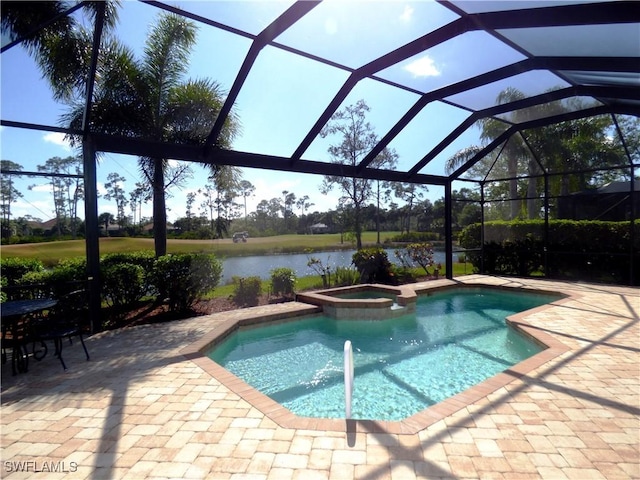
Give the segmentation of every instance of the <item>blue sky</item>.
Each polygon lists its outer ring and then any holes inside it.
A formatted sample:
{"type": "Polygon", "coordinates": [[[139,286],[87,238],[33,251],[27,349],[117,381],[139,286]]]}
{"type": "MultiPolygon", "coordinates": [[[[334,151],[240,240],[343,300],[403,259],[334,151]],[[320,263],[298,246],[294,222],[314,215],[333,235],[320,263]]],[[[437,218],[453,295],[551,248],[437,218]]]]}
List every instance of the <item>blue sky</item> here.
{"type": "MultiPolygon", "coordinates": [[[[347,72],[267,46],[260,54],[236,103],[236,111],[241,120],[242,132],[233,145],[234,150],[290,156],[348,76],[347,72]]],[[[277,39],[282,44],[307,51],[353,68],[361,66],[379,56],[455,19],[453,13],[432,1],[340,2],[329,0],[314,9],[298,24],[277,39]]],[[[438,46],[387,70],[379,72],[379,76],[425,92],[519,60],[522,55],[486,35],[471,33],[438,46]]],[[[34,63],[20,46],[1,54],[1,106],[3,119],[55,125],[66,107],[54,102],[34,63]]],[[[250,40],[201,24],[198,35],[198,43],[192,54],[188,78],[213,78],[229,91],[250,44],[250,40]]],[[[389,145],[399,154],[399,169],[407,170],[469,115],[468,111],[435,101],[426,107],[389,145]]],[[[320,194],[322,177],[245,169],[244,178],[256,186],[256,195],[249,200],[249,211],[261,200],[281,197],[284,190],[295,193],[297,197],[308,195],[315,208],[321,211],[337,207],[340,192],[320,194]]],[[[194,1],[174,3],[186,10],[206,15],[251,33],[257,34],[292,2],[245,2],[194,1]]],[[[74,155],[59,134],[24,131],[3,126],[0,136],[2,158],[20,163],[25,171],[34,171],[50,157],[74,155]]],[[[343,105],[352,104],[363,97],[372,109],[368,118],[380,138],[420,96],[373,80],[364,80],[356,86],[343,105]]],[[[141,53],[148,29],[160,11],[143,3],[124,0],[117,33],[124,43],[141,53]]],[[[44,219],[52,217],[51,198],[43,179],[23,177],[17,184],[26,196],[12,208],[14,216],[29,214],[44,219]],[[27,192],[27,185],[37,186],[27,192]]],[[[136,158],[117,155],[105,155],[98,168],[99,190],[111,171],[128,177],[123,189],[130,192],[139,178],[136,158]]],[[[168,204],[170,221],[184,215],[186,193],[203,187],[207,172],[195,165],[193,179],[184,190],[172,189],[168,204]]],[[[457,150],[479,142],[477,129],[471,128],[424,169],[423,173],[443,174],[444,161],[457,150]]],[[[522,74],[518,87],[533,95],[561,82],[558,77],[522,74]]],[[[499,82],[457,99],[462,102],[491,104],[504,85],[499,82]]],[[[327,148],[332,142],[331,137],[314,141],[302,158],[330,162],[327,148]]],[[[99,199],[99,212],[116,212],[114,203],[99,199]]],[[[428,196],[433,200],[443,196],[440,188],[430,187],[428,196]]],[[[151,204],[143,208],[143,215],[150,216],[151,204]]]]}

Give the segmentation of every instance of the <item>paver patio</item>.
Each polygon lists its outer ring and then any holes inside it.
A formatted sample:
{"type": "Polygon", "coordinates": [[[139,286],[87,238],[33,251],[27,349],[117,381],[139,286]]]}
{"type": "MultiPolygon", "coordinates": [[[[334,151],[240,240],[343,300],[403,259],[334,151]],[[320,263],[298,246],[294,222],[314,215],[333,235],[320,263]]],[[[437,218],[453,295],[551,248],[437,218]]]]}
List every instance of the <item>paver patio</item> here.
{"type": "MultiPolygon", "coordinates": [[[[66,373],[51,354],[41,362],[30,361],[29,373],[12,376],[10,362],[2,365],[1,478],[137,478],[285,479],[538,478],[640,478],[640,290],[631,288],[473,275],[457,281],[560,291],[572,295],[571,299],[527,315],[526,322],[568,347],[563,353],[480,398],[475,398],[416,433],[404,434],[370,428],[367,422],[358,422],[348,431],[321,430],[321,423],[307,420],[305,429],[283,426],[249,403],[252,396],[236,394],[181,352],[220,323],[248,312],[240,310],[180,321],[104,332],[86,340],[92,361],[86,362],[79,342],[65,349],[66,373]]],[[[263,312],[298,307],[293,303],[256,308],[263,312]]]]}

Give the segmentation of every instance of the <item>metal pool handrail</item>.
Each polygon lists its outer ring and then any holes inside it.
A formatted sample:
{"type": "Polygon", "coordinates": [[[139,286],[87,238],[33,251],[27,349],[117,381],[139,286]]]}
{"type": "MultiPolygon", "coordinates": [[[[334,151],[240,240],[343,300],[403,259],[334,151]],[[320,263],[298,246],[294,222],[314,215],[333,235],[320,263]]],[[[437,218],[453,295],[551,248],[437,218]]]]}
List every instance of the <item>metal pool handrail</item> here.
{"type": "Polygon", "coordinates": [[[354,376],[353,353],[351,341],[347,340],[344,345],[344,369],[345,391],[345,413],[346,419],[351,419],[351,410],[353,390],[354,376]]]}

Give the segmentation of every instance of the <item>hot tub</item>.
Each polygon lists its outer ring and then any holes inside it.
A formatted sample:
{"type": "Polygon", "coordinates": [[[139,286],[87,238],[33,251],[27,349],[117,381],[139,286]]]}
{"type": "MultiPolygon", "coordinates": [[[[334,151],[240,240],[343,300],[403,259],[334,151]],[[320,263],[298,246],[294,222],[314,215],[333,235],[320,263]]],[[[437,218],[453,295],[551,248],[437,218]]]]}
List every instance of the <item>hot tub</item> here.
{"type": "Polygon", "coordinates": [[[329,289],[313,292],[300,293],[296,296],[298,301],[319,306],[323,309],[324,313],[333,318],[341,320],[346,319],[356,319],[381,320],[408,314],[414,312],[416,307],[417,296],[414,290],[404,286],[397,287],[377,284],[364,284],[354,286],[329,289]]]}

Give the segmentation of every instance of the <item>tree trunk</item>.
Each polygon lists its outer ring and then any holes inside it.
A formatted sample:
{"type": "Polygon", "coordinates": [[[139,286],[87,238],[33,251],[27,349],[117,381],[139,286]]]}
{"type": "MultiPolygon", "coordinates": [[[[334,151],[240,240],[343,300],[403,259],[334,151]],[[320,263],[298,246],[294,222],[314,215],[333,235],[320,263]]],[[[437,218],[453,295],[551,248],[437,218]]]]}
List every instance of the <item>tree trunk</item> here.
{"type": "Polygon", "coordinates": [[[355,204],[355,222],[354,220],[355,225],[356,247],[357,251],[362,249],[362,236],[361,213],[360,204],[355,204]]]}
{"type": "Polygon", "coordinates": [[[245,194],[244,199],[244,204],[245,222],[245,230],[248,230],[248,226],[247,207],[247,198],[245,194]]]}
{"type": "Polygon", "coordinates": [[[509,198],[510,208],[510,220],[514,220],[518,215],[520,210],[519,206],[518,191],[518,183],[516,178],[517,174],[517,159],[514,157],[508,160],[508,171],[511,178],[509,181],[509,192],[510,200],[509,198]]]}
{"type": "Polygon", "coordinates": [[[518,198],[518,180],[513,178],[509,182],[509,200],[510,216],[509,220],[513,220],[518,217],[518,213],[520,213],[520,202],[518,198]]]}
{"type": "Polygon", "coordinates": [[[378,246],[381,242],[380,241],[380,183],[378,180],[377,185],[377,197],[376,218],[376,224],[377,238],[377,242],[378,246]]]}
{"type": "Polygon", "coordinates": [[[163,163],[162,159],[154,159],[153,186],[153,211],[154,233],[154,239],[155,253],[156,257],[164,256],[167,252],[167,229],[165,196],[163,163]]]}
{"type": "Polygon", "coordinates": [[[528,190],[527,194],[528,198],[527,202],[528,218],[533,219],[539,218],[539,209],[537,209],[538,202],[536,197],[537,195],[537,178],[528,178],[528,190]]]}

